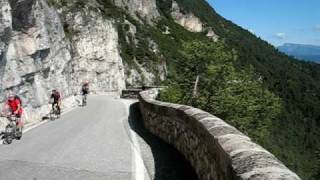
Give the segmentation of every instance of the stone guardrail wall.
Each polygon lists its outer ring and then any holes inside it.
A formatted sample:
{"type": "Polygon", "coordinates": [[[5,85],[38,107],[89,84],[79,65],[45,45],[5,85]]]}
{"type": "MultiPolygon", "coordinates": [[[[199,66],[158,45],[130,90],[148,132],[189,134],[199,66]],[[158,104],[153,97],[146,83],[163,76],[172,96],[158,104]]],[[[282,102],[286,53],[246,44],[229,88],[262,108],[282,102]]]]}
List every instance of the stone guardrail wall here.
{"type": "Polygon", "coordinates": [[[139,87],[130,87],[126,89],[122,90],[121,94],[121,98],[128,99],[138,99],[139,97],[140,92],[148,89],[156,89],[167,88],[164,86],[143,86],[139,87]]]}
{"type": "Polygon", "coordinates": [[[125,89],[127,90],[122,90],[121,97],[121,98],[130,99],[138,99],[139,95],[139,93],[143,90],[139,89],[125,89]]]}
{"type": "Polygon", "coordinates": [[[155,100],[158,94],[158,89],[149,90],[141,92],[139,96],[140,104],[140,110],[142,114],[145,127],[154,134],[173,146],[188,159],[197,172],[199,179],[204,180],[297,180],[301,180],[298,176],[290,170],[272,154],[258,145],[251,141],[251,139],[239,131],[222,120],[204,111],[188,106],[162,102],[155,100]]]}

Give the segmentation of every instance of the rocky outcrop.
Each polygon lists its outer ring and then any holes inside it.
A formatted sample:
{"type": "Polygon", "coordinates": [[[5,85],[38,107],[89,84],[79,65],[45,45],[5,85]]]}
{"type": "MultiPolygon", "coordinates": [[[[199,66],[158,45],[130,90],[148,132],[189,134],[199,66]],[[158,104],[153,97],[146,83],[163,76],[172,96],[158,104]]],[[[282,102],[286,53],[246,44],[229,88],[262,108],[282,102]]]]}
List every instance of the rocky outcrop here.
{"type": "Polygon", "coordinates": [[[127,47],[120,50],[125,51],[126,48],[132,50],[127,54],[136,54],[132,52],[142,48],[143,48],[143,51],[148,51],[149,56],[140,57],[140,59],[133,55],[134,56],[127,57],[126,61],[124,61],[125,71],[125,79],[127,87],[133,87],[145,85],[150,86],[154,85],[165,79],[167,73],[166,66],[166,62],[163,56],[160,51],[159,45],[150,37],[146,36],[142,36],[141,29],[142,24],[136,26],[137,22],[131,23],[129,19],[125,19],[123,23],[120,24],[125,27],[125,33],[121,34],[124,35],[125,43],[127,47]],[[155,55],[152,57],[150,57],[150,54],[155,55]]]}
{"type": "Polygon", "coordinates": [[[146,22],[151,22],[160,16],[159,12],[158,12],[156,4],[156,0],[115,0],[114,2],[116,6],[117,6],[129,11],[130,14],[134,17],[139,18],[137,15],[146,20],[148,21],[146,22]]]}
{"type": "Polygon", "coordinates": [[[114,21],[110,19],[103,18],[101,12],[84,9],[83,10],[66,14],[66,19],[63,21],[67,22],[68,30],[70,37],[73,52],[72,71],[72,79],[73,87],[75,91],[79,90],[82,82],[88,80],[91,84],[91,89],[97,92],[116,92],[120,95],[121,90],[125,89],[124,67],[122,61],[119,50],[118,33],[114,21]]]}
{"type": "Polygon", "coordinates": [[[263,179],[268,180],[301,180],[298,176],[291,171],[272,154],[253,142],[246,136],[222,120],[204,111],[188,106],[162,102],[155,100],[159,90],[153,89],[147,91],[141,92],[139,97],[140,105],[140,110],[142,114],[144,126],[155,135],[172,145],[184,155],[195,169],[198,175],[199,179],[206,180],[218,179],[219,180],[259,180],[263,179]]]}
{"type": "Polygon", "coordinates": [[[164,61],[159,63],[156,68],[157,69],[157,73],[149,71],[151,70],[147,68],[140,64],[139,63],[135,58],[132,62],[136,65],[135,66],[134,68],[130,67],[127,65],[126,70],[127,70],[126,75],[126,83],[128,87],[143,86],[141,85],[148,86],[153,86],[157,80],[158,77],[161,81],[164,81],[166,77],[167,72],[166,67],[166,62],[164,61]]]}
{"type": "Polygon", "coordinates": [[[206,25],[205,24],[201,22],[201,20],[192,13],[190,12],[187,13],[182,11],[182,10],[179,5],[176,1],[172,1],[171,14],[172,17],[175,21],[177,23],[184,27],[186,29],[192,32],[203,32],[207,31],[207,37],[213,40],[213,41],[217,41],[219,37],[216,34],[211,27],[206,27],[206,25]]]}
{"type": "Polygon", "coordinates": [[[207,32],[206,36],[211,39],[215,42],[217,42],[219,40],[219,36],[217,35],[216,34],[213,30],[212,28],[208,28],[207,31],[207,32]]]}
{"type": "Polygon", "coordinates": [[[1,80],[4,75],[5,66],[6,62],[6,51],[7,51],[10,38],[12,30],[12,22],[11,7],[8,0],[0,0],[0,79],[1,77],[0,81],[1,83],[1,80]]]}
{"type": "Polygon", "coordinates": [[[204,26],[200,19],[193,14],[192,13],[184,14],[182,13],[180,8],[177,2],[173,1],[172,2],[172,8],[171,15],[176,22],[177,23],[184,27],[188,30],[192,32],[202,32],[204,28],[204,26]]]}
{"type": "Polygon", "coordinates": [[[0,90],[1,102],[9,91],[19,94],[23,102],[26,114],[29,120],[38,119],[49,111],[47,106],[50,93],[52,89],[59,89],[64,97],[71,95],[72,91],[70,84],[71,76],[71,58],[70,47],[67,41],[65,41],[65,34],[59,17],[55,10],[51,8],[42,0],[10,0],[9,4],[7,0],[0,0],[1,8],[0,35],[1,33],[1,60],[0,79],[1,83],[0,90]],[[37,113],[33,113],[38,109],[37,113]]]}

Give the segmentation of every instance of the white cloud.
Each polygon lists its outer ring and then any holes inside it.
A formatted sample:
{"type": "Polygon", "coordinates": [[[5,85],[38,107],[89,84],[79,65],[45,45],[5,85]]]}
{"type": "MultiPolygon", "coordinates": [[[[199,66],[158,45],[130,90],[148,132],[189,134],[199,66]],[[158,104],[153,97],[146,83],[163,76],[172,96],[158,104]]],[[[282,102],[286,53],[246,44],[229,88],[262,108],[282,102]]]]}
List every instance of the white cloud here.
{"type": "Polygon", "coordinates": [[[320,32],[320,25],[316,25],[314,28],[314,30],[320,32]]]}
{"type": "Polygon", "coordinates": [[[285,39],[287,37],[286,33],[278,32],[280,33],[276,33],[275,36],[276,37],[279,39],[285,39]]]}

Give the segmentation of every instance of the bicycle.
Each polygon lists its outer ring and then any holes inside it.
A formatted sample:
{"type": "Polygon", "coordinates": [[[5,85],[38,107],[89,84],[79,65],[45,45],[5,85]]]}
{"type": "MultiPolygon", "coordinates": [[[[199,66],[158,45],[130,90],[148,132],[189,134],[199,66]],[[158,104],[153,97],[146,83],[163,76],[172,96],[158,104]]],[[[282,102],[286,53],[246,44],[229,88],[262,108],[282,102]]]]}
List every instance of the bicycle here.
{"type": "Polygon", "coordinates": [[[87,104],[87,94],[83,94],[82,97],[82,106],[86,106],[87,104]]]}
{"type": "Polygon", "coordinates": [[[6,117],[9,122],[5,128],[5,131],[1,132],[0,135],[2,136],[1,139],[7,144],[11,144],[14,139],[20,140],[22,137],[22,129],[19,130],[18,126],[17,128],[17,123],[19,119],[16,115],[4,116],[0,115],[3,117],[6,117]]]}
{"type": "Polygon", "coordinates": [[[56,119],[59,119],[60,118],[60,114],[61,114],[58,108],[58,103],[57,105],[56,103],[52,105],[52,108],[49,114],[50,116],[50,120],[53,121],[56,119]]]}

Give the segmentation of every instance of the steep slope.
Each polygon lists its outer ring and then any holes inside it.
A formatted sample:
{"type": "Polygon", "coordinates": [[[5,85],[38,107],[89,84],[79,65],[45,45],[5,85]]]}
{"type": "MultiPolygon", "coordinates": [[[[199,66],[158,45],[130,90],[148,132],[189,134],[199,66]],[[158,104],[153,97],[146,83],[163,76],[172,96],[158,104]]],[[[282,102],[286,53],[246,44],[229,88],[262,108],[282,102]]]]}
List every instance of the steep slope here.
{"type": "MultiPolygon", "coordinates": [[[[256,81],[262,80],[263,86],[281,99],[281,112],[279,117],[273,120],[269,130],[270,136],[255,139],[275,154],[292,169],[298,173],[305,179],[318,179],[319,166],[318,162],[320,145],[319,137],[320,117],[320,85],[319,81],[320,77],[320,66],[313,63],[299,62],[281,53],[271,45],[238,26],[218,15],[209,5],[206,1],[202,0],[193,1],[191,0],[177,0],[181,10],[186,14],[191,14],[196,17],[202,22],[204,28],[203,35],[209,29],[214,32],[230,51],[236,51],[237,61],[233,62],[233,67],[240,71],[245,71],[250,74],[246,69],[253,68],[256,81]]],[[[158,0],[158,6],[162,14],[167,17],[167,21],[173,20],[177,22],[176,18],[172,16],[172,13],[175,2],[166,0],[158,0]]],[[[238,116],[238,121],[234,121],[228,116],[224,116],[226,120],[241,129],[242,121],[240,117],[244,110],[240,110],[238,116]]],[[[169,73],[169,80],[172,75],[174,80],[186,79],[186,75],[179,78],[181,71],[175,72],[174,68],[169,73]]],[[[250,136],[254,137],[260,130],[248,125],[247,130],[250,136]]],[[[184,99],[170,96],[171,99],[182,102],[189,102],[184,100],[188,94],[181,94],[184,99]]],[[[168,61],[181,61],[173,59],[186,58],[182,56],[178,57],[172,54],[168,61]]],[[[226,98],[224,103],[233,103],[237,98],[230,99],[226,98]]],[[[195,76],[191,76],[189,80],[191,85],[194,83],[195,76]]],[[[189,89],[189,97],[193,95],[190,86],[183,89],[189,89]]],[[[257,123],[264,123],[264,118],[258,118],[257,123]]],[[[179,92],[176,87],[172,93],[176,93],[179,97],[179,92]]],[[[254,114],[258,115],[262,113],[255,109],[254,114]]],[[[221,104],[212,107],[228,107],[221,104]]],[[[208,87],[200,85],[200,90],[208,87]]],[[[228,111],[236,113],[232,107],[228,111]]],[[[260,102],[265,102],[261,95],[260,102]]],[[[214,113],[215,109],[207,109],[214,113]]],[[[169,54],[172,51],[168,49],[169,54]]],[[[266,114],[265,116],[273,116],[266,114]]],[[[191,101],[191,104],[196,103],[191,101]]]]}

